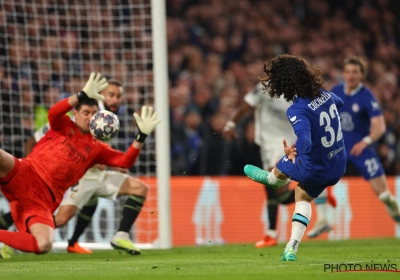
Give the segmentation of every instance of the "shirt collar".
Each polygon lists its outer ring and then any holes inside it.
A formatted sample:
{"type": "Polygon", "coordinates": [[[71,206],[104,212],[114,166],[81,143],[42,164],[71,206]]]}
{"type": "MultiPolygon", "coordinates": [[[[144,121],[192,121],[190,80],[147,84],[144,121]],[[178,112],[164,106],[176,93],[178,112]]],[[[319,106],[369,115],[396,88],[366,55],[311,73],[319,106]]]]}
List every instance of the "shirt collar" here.
{"type": "MultiPolygon", "coordinates": [[[[363,87],[363,83],[361,81],[359,84],[354,90],[350,92],[349,96],[353,96],[359,92],[362,88],[363,87]]],[[[349,95],[346,92],[346,85],[344,82],[343,87],[343,92],[346,94],[344,95],[349,95]]]]}

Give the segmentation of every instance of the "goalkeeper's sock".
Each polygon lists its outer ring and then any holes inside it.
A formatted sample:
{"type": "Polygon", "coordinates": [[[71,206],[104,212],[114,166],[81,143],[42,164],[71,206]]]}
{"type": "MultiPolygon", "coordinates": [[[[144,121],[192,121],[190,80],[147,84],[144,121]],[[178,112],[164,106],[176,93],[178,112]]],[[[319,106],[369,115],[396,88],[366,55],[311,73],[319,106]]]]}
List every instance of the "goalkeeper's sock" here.
{"type": "Polygon", "coordinates": [[[120,223],[120,226],[118,230],[119,231],[129,232],[132,226],[139,214],[145,200],[145,197],[134,195],[130,196],[129,196],[124,206],[120,223]]]}
{"type": "Polygon", "coordinates": [[[295,254],[296,253],[299,245],[311,218],[311,204],[306,201],[301,201],[296,203],[294,214],[292,218],[292,227],[291,236],[289,241],[285,248],[285,252],[288,251],[291,246],[295,254]]]}
{"type": "Polygon", "coordinates": [[[98,201],[98,197],[92,197],[86,204],[79,213],[77,219],[77,221],[73,235],[69,241],[68,240],[69,246],[73,246],[77,242],[79,238],[83,233],[85,229],[89,224],[95,211],[97,207],[98,201]]]}
{"type": "Polygon", "coordinates": [[[21,251],[35,253],[35,254],[39,254],[41,253],[36,239],[33,235],[25,232],[12,232],[4,230],[0,230],[0,242],[2,242],[13,248],[21,251]]]}
{"type": "Polygon", "coordinates": [[[10,212],[5,214],[1,217],[0,218],[0,230],[5,230],[9,228],[13,223],[13,219],[11,213],[12,212],[10,212]]]}

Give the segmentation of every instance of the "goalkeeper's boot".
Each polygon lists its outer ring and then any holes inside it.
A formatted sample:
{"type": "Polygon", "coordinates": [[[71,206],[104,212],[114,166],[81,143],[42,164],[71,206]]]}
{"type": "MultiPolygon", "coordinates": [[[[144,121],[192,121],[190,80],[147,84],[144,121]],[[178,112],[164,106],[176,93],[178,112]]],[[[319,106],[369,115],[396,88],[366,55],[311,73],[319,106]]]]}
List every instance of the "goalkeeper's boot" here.
{"type": "Polygon", "coordinates": [[[1,249],[0,254],[1,258],[8,259],[12,257],[13,251],[8,245],[4,244],[2,248],[1,249]]]}
{"type": "Polygon", "coordinates": [[[78,242],[76,242],[72,245],[74,246],[68,246],[67,248],[67,252],[71,253],[82,254],[90,254],[94,253],[90,249],[81,247],[78,242]]]}
{"type": "Polygon", "coordinates": [[[296,255],[296,253],[294,252],[292,247],[290,247],[289,250],[285,251],[282,256],[281,259],[283,261],[295,261],[297,260],[296,255]]]}
{"type": "Polygon", "coordinates": [[[332,227],[325,221],[321,221],[317,222],[316,226],[307,233],[307,236],[310,238],[315,238],[326,232],[328,232],[332,230],[332,227]]]}
{"type": "Polygon", "coordinates": [[[248,176],[247,177],[256,182],[263,184],[272,189],[278,189],[279,187],[280,186],[275,186],[270,184],[267,179],[267,177],[270,172],[266,171],[255,166],[251,165],[247,164],[249,165],[245,165],[244,169],[244,173],[248,176]]]}
{"type": "Polygon", "coordinates": [[[277,245],[277,239],[275,238],[273,238],[267,235],[265,235],[263,239],[255,243],[255,247],[257,248],[272,247],[277,245]]]}
{"type": "Polygon", "coordinates": [[[334,208],[336,208],[337,204],[337,200],[334,194],[333,193],[332,186],[329,186],[325,189],[327,189],[327,202],[334,208]]]}
{"type": "Polygon", "coordinates": [[[121,250],[133,255],[137,255],[141,253],[139,248],[138,249],[129,238],[129,234],[125,232],[120,231],[116,233],[116,234],[112,239],[110,244],[114,249],[121,250]]]}

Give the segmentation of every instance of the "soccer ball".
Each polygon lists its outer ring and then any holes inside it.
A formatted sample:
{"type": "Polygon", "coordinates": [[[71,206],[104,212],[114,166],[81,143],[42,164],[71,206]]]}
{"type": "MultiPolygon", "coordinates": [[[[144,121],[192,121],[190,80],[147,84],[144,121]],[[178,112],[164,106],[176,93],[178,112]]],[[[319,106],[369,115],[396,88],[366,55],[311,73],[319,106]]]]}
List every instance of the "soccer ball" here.
{"type": "Polygon", "coordinates": [[[93,115],[90,121],[90,131],[93,136],[97,139],[103,141],[108,141],[114,138],[118,134],[120,126],[118,117],[112,112],[106,110],[102,110],[93,115]]]}

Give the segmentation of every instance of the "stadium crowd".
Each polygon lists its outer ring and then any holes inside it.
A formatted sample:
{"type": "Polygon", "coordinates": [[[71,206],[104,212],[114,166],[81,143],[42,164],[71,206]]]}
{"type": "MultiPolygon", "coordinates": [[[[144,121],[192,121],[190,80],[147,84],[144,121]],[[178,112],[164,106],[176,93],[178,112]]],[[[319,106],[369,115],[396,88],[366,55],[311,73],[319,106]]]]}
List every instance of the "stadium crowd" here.
{"type": "MultiPolygon", "coordinates": [[[[261,166],[259,151],[254,142],[254,125],[251,111],[238,128],[239,138],[229,142],[222,137],[221,131],[228,118],[247,92],[253,89],[262,73],[263,61],[279,54],[288,53],[302,56],[323,71],[326,90],[341,81],[341,69],[344,58],[350,55],[361,55],[369,61],[369,71],[365,83],[376,96],[384,112],[387,131],[376,147],[388,175],[400,172],[400,89],[397,82],[400,72],[400,21],[394,16],[400,14],[400,2],[393,0],[282,0],[278,1],[254,0],[167,0],[167,29],[171,134],[172,175],[243,175],[243,166],[248,163],[261,166]]],[[[151,102],[148,97],[152,89],[150,16],[150,0],[91,0],[79,1],[57,0],[0,1],[0,37],[1,119],[3,129],[0,140],[1,146],[18,157],[24,156],[23,143],[38,128],[46,122],[48,108],[61,98],[79,91],[89,71],[97,71],[122,81],[125,86],[126,106],[121,109],[131,112],[139,108],[141,104],[151,102]]],[[[132,139],[133,133],[124,136],[132,139]]]]}

